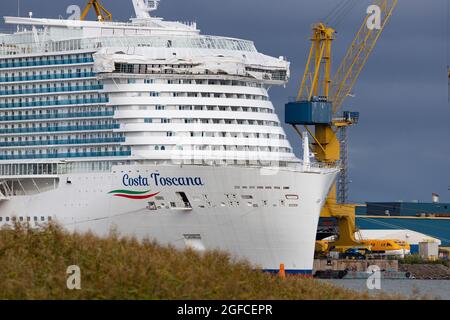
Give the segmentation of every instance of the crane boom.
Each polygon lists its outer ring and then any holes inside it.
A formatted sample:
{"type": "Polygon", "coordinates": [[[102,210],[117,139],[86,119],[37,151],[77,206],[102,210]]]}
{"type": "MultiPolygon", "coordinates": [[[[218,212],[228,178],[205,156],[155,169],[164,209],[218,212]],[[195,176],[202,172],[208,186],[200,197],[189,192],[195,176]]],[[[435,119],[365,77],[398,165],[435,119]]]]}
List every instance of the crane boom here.
{"type": "Polygon", "coordinates": [[[390,19],[399,0],[376,0],[372,3],[381,9],[381,19],[380,28],[368,29],[367,22],[371,15],[367,15],[363,23],[350,46],[335,75],[332,82],[330,99],[333,103],[333,113],[336,114],[342,106],[346,98],[351,92],[358,78],[385,27],[390,19]]]}

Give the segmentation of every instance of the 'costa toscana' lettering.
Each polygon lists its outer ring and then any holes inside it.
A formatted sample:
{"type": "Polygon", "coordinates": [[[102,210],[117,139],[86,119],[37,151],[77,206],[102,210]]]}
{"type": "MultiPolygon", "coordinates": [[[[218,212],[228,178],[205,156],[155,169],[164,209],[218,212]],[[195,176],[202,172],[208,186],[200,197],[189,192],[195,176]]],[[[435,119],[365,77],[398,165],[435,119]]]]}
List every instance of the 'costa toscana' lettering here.
{"type": "Polygon", "coordinates": [[[128,187],[133,186],[149,186],[148,178],[142,177],[140,174],[138,177],[134,178],[129,177],[128,173],[123,176],[123,185],[128,187]]]}
{"type": "Polygon", "coordinates": [[[163,177],[158,173],[153,173],[149,176],[155,184],[155,186],[200,186],[205,185],[200,177],[163,177]]]}

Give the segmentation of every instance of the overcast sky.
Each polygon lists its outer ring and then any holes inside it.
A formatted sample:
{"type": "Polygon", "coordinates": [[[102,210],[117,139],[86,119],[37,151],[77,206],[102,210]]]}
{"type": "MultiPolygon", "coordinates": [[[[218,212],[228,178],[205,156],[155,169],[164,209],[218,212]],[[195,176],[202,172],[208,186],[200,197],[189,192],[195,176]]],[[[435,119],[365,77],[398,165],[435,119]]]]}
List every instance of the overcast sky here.
{"type": "MultiPolygon", "coordinates": [[[[400,0],[394,15],[361,75],[354,90],[356,96],[347,100],[343,109],[361,112],[360,125],[349,130],[350,144],[350,199],[357,202],[376,201],[411,200],[430,201],[432,192],[440,193],[442,201],[450,201],[450,107],[447,101],[447,37],[447,0],[400,0]]],[[[340,0],[162,0],[156,15],[169,20],[196,21],[203,34],[223,35],[253,40],[259,51],[277,57],[283,55],[291,62],[291,82],[285,87],[272,88],[270,94],[282,121],[284,104],[297,91],[309,48],[310,26],[326,17],[340,0]]],[[[334,46],[334,67],[338,64],[361,22],[370,1],[361,0],[337,27],[338,34],[334,46]]],[[[67,17],[66,8],[72,4],[83,6],[88,0],[20,0],[21,15],[26,16],[31,10],[35,17],[67,17]]],[[[115,20],[126,20],[133,15],[132,0],[103,0],[104,5],[112,12],[115,20]]],[[[4,15],[17,15],[17,0],[1,0],[0,13],[4,15]]],[[[286,130],[296,152],[300,152],[300,141],[292,129],[286,125],[286,130]]],[[[4,31],[12,29],[2,24],[0,28],[4,31]]]]}

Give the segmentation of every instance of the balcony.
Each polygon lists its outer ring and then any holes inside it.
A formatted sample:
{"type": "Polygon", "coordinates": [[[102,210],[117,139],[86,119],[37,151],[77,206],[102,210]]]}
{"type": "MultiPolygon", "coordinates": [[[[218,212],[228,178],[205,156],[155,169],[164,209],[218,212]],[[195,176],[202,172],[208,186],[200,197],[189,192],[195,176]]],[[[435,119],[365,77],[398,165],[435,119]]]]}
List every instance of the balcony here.
{"type": "Polygon", "coordinates": [[[27,76],[4,77],[0,77],[0,82],[21,82],[27,81],[50,80],[68,79],[79,78],[91,78],[96,76],[97,75],[93,72],[78,72],[78,73],[56,74],[35,75],[27,76]]]}
{"type": "Polygon", "coordinates": [[[24,128],[4,129],[0,129],[0,134],[8,134],[27,133],[50,132],[54,132],[77,131],[84,131],[107,130],[120,129],[120,124],[108,124],[106,125],[89,125],[67,126],[54,126],[50,127],[32,128],[24,128]]]}
{"type": "Polygon", "coordinates": [[[47,107],[47,106],[66,105],[90,104],[105,103],[109,102],[108,98],[95,98],[91,99],[78,99],[56,100],[41,101],[23,102],[18,102],[4,103],[0,104],[0,109],[12,108],[33,107],[38,107],[42,106],[47,107]]]}
{"type": "Polygon", "coordinates": [[[62,119],[75,118],[85,118],[108,117],[114,117],[114,111],[107,111],[105,112],[83,112],[61,113],[52,113],[29,115],[0,116],[0,122],[3,121],[5,122],[10,121],[17,121],[40,120],[62,119]]]}
{"type": "Polygon", "coordinates": [[[59,140],[33,141],[24,141],[4,142],[0,142],[0,147],[14,147],[33,146],[37,146],[60,145],[72,145],[87,144],[91,144],[120,143],[125,142],[125,137],[116,137],[114,138],[109,138],[87,139],[69,139],[59,140]]]}
{"type": "Polygon", "coordinates": [[[0,96],[9,95],[24,95],[31,94],[54,93],[71,92],[76,91],[96,91],[101,90],[103,89],[103,85],[94,85],[90,86],[72,86],[53,88],[39,88],[19,90],[14,90],[0,91],[0,96]]]}
{"type": "Polygon", "coordinates": [[[91,58],[86,58],[64,59],[56,59],[58,60],[53,59],[36,61],[12,62],[0,63],[0,69],[11,68],[32,67],[41,66],[64,65],[72,64],[76,64],[93,63],[95,59],[91,58]]]}
{"type": "Polygon", "coordinates": [[[127,156],[131,156],[131,151],[112,151],[108,152],[93,152],[71,153],[64,153],[42,154],[36,154],[14,155],[0,155],[0,160],[13,160],[36,159],[53,159],[76,158],[85,158],[108,157],[127,156]]]}

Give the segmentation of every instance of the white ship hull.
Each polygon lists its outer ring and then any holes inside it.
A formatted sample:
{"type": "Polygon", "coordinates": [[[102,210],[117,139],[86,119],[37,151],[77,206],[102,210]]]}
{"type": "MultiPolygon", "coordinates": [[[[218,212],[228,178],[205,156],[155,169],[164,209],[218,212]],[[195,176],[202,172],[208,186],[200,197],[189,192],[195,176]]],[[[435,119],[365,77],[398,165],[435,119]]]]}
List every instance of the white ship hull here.
{"type": "Polygon", "coordinates": [[[230,253],[233,257],[247,259],[256,267],[268,271],[277,271],[282,262],[288,273],[311,274],[313,259],[315,238],[320,211],[328,191],[336,175],[336,171],[303,172],[286,169],[273,169],[225,167],[159,165],[155,166],[116,166],[109,172],[60,175],[53,178],[23,177],[18,179],[22,188],[33,195],[15,195],[0,201],[0,225],[11,224],[13,220],[30,221],[33,225],[48,221],[49,217],[71,231],[92,232],[101,236],[107,235],[114,229],[124,236],[154,239],[165,245],[170,244],[178,248],[192,247],[199,250],[218,249],[230,253]],[[128,192],[144,192],[140,194],[132,194],[128,192]]]}

